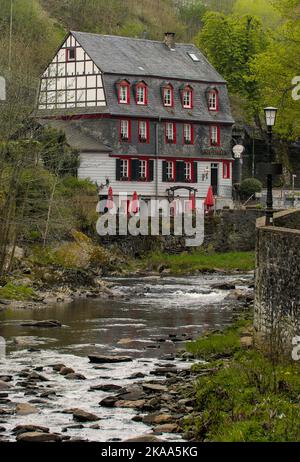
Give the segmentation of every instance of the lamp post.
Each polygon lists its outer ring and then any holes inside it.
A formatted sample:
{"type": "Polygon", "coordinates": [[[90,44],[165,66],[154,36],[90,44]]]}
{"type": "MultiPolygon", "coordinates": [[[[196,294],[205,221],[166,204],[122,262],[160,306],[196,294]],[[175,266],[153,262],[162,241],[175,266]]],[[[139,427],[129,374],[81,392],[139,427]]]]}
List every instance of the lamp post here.
{"type": "Polygon", "coordinates": [[[276,122],[277,108],[273,107],[266,107],[264,110],[268,136],[268,159],[269,167],[267,177],[267,193],[266,210],[265,214],[266,218],[266,226],[273,225],[273,200],[272,185],[273,181],[272,172],[272,136],[273,132],[272,131],[274,126],[276,122]]]}

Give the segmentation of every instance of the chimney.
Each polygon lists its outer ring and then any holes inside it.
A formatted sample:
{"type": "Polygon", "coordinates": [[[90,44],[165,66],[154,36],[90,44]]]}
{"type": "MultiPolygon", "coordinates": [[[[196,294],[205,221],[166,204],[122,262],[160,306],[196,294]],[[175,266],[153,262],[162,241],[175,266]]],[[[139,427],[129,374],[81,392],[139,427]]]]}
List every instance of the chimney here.
{"type": "Polygon", "coordinates": [[[175,50],[175,45],[176,47],[175,40],[175,33],[173,32],[166,32],[165,35],[164,42],[169,49],[171,50],[175,50]]]}

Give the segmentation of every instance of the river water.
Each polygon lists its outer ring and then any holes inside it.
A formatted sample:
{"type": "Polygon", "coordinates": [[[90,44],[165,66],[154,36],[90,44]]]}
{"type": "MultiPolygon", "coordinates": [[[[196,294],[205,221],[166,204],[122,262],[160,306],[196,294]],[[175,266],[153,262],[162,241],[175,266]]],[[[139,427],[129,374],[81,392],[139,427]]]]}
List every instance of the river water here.
{"type": "MultiPolygon", "coordinates": [[[[11,415],[0,416],[0,425],[7,430],[2,432],[0,438],[14,440],[11,430],[18,424],[32,424],[46,426],[53,432],[61,433],[64,428],[75,424],[70,414],[61,413],[63,409],[78,407],[100,416],[99,429],[91,428],[91,423],[84,424],[84,428],[68,428],[66,434],[74,438],[82,438],[92,441],[108,441],[121,440],[151,432],[151,428],[140,422],[131,421],[136,414],[135,410],[100,407],[98,402],[112,393],[100,391],[88,391],[91,386],[101,384],[114,384],[125,386],[137,381],[129,377],[139,371],[146,375],[145,380],[154,380],[150,373],[158,362],[168,364],[170,355],[175,355],[177,350],[184,348],[186,341],[197,337],[209,328],[221,328],[231,323],[234,302],[224,300],[230,291],[212,289],[213,284],[237,280],[236,288],[252,283],[252,275],[236,276],[203,275],[194,277],[136,278],[110,279],[117,297],[108,300],[94,299],[78,300],[66,305],[60,304],[37,310],[8,311],[0,313],[0,335],[6,339],[7,351],[5,359],[0,359],[0,375],[13,375],[8,400],[0,399],[0,409],[11,409],[17,403],[31,403],[38,409],[38,413],[25,416],[11,415]],[[39,383],[33,395],[27,393],[19,374],[23,369],[37,369],[48,381],[39,383]],[[100,366],[90,363],[87,356],[94,353],[110,355],[114,354],[130,356],[134,359],[130,363],[107,364],[100,366]],[[69,380],[52,369],[52,364],[61,363],[84,375],[87,380],[69,380]],[[25,327],[21,325],[24,320],[41,320],[56,319],[64,325],[59,328],[43,328],[25,327]],[[41,399],[41,393],[51,389],[57,394],[41,399]]],[[[189,362],[176,358],[174,363],[182,369],[190,366],[189,362]]],[[[165,440],[174,441],[181,440],[179,435],[164,435],[165,440]]]]}

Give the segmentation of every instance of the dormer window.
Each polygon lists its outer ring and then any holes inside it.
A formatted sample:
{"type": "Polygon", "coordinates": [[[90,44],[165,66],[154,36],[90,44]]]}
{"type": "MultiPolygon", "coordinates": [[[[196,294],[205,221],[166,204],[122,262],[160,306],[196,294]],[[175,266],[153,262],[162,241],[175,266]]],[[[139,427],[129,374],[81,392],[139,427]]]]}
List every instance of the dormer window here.
{"type": "Polygon", "coordinates": [[[118,83],[118,100],[119,104],[129,104],[130,102],[130,85],[128,81],[123,81],[118,83]]]}
{"type": "Polygon", "coordinates": [[[183,108],[192,109],[193,107],[193,91],[191,87],[189,86],[187,86],[183,88],[182,93],[182,104],[183,108]]]}
{"type": "Polygon", "coordinates": [[[67,62],[74,61],[75,61],[76,57],[76,51],[75,47],[71,47],[66,49],[66,60],[67,62]]]}
{"type": "Polygon", "coordinates": [[[218,111],[219,102],[218,101],[218,91],[216,90],[210,90],[208,96],[208,107],[210,111],[218,111]]]}
{"type": "Polygon", "coordinates": [[[174,105],[174,94],[173,87],[170,85],[168,85],[163,88],[163,103],[165,107],[173,107],[174,105]]]}
{"type": "Polygon", "coordinates": [[[141,82],[136,85],[136,104],[139,105],[147,105],[147,85],[143,82],[141,82]]]}

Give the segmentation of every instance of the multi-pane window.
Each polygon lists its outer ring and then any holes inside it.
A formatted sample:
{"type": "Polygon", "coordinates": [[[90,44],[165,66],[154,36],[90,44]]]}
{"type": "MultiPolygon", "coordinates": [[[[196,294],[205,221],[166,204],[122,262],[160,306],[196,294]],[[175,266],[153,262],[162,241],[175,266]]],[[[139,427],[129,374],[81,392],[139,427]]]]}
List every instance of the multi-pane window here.
{"type": "Polygon", "coordinates": [[[184,179],[187,181],[191,181],[192,177],[192,173],[191,162],[184,162],[184,179]]]}
{"type": "Polygon", "coordinates": [[[147,121],[139,121],[138,125],[138,129],[139,141],[142,142],[147,142],[148,140],[148,135],[149,135],[148,131],[149,129],[147,121]]]}
{"type": "Polygon", "coordinates": [[[130,129],[129,125],[129,121],[127,120],[121,120],[120,123],[120,135],[121,141],[128,141],[129,139],[130,129]]]}
{"type": "Polygon", "coordinates": [[[170,122],[171,123],[167,122],[169,123],[166,123],[166,141],[169,143],[175,143],[175,124],[170,122]]]}
{"type": "Polygon", "coordinates": [[[145,85],[146,84],[138,84],[136,88],[136,103],[140,105],[146,105],[147,103],[147,89],[145,85]]]}
{"type": "Polygon", "coordinates": [[[126,159],[121,159],[120,162],[120,174],[121,178],[128,178],[129,171],[128,166],[128,160],[126,159]]]}
{"type": "Polygon", "coordinates": [[[183,107],[186,108],[192,108],[192,90],[189,88],[187,88],[183,90],[182,99],[183,103],[183,107]]]}
{"type": "Polygon", "coordinates": [[[174,179],[174,163],[171,161],[167,161],[166,164],[166,178],[169,180],[174,179]]]}
{"type": "Polygon", "coordinates": [[[219,145],[220,143],[220,130],[218,126],[212,126],[210,132],[210,137],[211,145],[219,145]]]}
{"type": "Polygon", "coordinates": [[[163,96],[164,106],[168,106],[169,107],[173,106],[173,89],[171,87],[167,87],[163,89],[163,96]]]}
{"type": "Polygon", "coordinates": [[[223,178],[226,179],[230,179],[230,162],[228,161],[224,161],[223,164],[223,178]]]}
{"type": "Polygon", "coordinates": [[[209,94],[209,110],[216,111],[218,110],[218,95],[217,91],[210,91],[209,94]]]}
{"type": "Polygon", "coordinates": [[[193,129],[191,124],[184,124],[183,126],[184,144],[192,144],[193,138],[192,131],[193,129]]]}
{"type": "Polygon", "coordinates": [[[145,160],[140,160],[139,163],[139,178],[142,179],[146,179],[147,177],[147,161],[145,160]]]}
{"type": "Polygon", "coordinates": [[[119,85],[119,103],[124,104],[128,104],[129,102],[129,85],[125,83],[119,85]]]}

